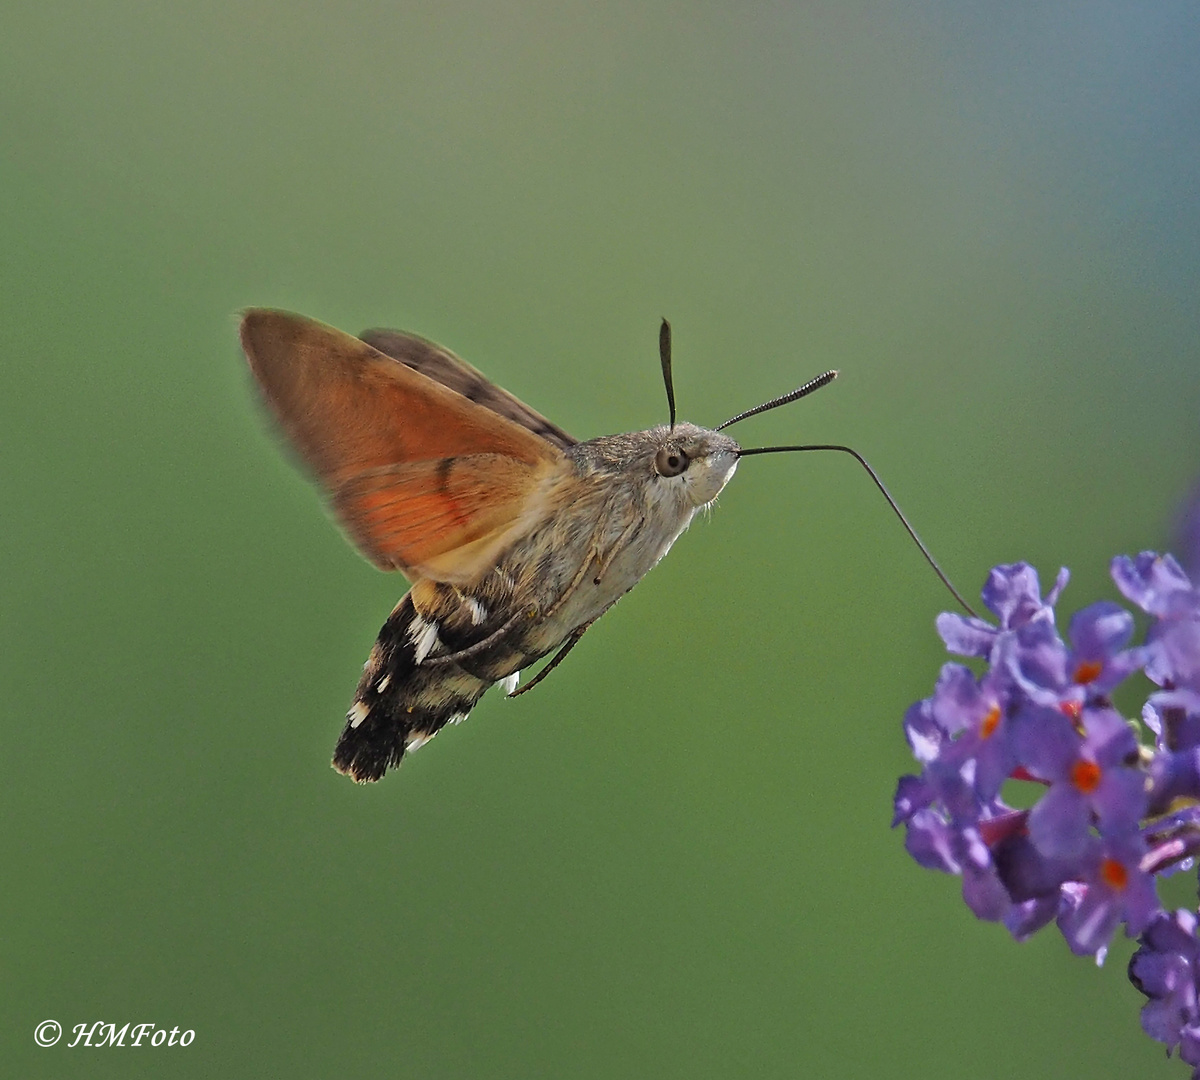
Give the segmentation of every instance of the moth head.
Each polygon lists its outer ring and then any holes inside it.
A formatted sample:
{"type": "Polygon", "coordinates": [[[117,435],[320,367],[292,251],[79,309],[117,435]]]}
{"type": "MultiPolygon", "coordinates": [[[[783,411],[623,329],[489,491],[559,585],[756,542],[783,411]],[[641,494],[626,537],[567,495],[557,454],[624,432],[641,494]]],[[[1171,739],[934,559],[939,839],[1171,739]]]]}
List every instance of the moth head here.
{"type": "Polygon", "coordinates": [[[737,466],[740,447],[734,440],[721,433],[680,421],[672,427],[660,427],[650,431],[651,452],[648,456],[652,483],[664,495],[671,495],[685,505],[695,508],[705,506],[714,500],[734,473],[737,466]]]}
{"type": "Polygon", "coordinates": [[[672,336],[670,324],[665,318],[661,322],[659,340],[660,359],[670,418],[669,426],[652,429],[645,433],[653,447],[652,468],[652,495],[675,501],[678,509],[689,512],[712,503],[736,469],[740,448],[735,441],[716,430],[701,428],[689,423],[677,423],[672,371],[672,336]]]}

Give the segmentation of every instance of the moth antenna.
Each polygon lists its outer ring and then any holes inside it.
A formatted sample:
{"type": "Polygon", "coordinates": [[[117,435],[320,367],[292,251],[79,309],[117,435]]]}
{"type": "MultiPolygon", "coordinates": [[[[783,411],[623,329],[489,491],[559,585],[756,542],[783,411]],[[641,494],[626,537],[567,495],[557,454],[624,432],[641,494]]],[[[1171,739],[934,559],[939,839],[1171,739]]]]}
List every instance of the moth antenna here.
{"type": "Polygon", "coordinates": [[[668,402],[670,419],[670,427],[672,431],[676,421],[676,407],[673,387],[671,349],[671,326],[667,319],[663,318],[660,328],[659,337],[659,344],[660,358],[668,402]]]}
{"type": "Polygon", "coordinates": [[[790,403],[810,394],[832,382],[840,373],[836,370],[829,370],[807,382],[793,391],[770,400],[760,405],[740,413],[716,427],[715,430],[720,431],[750,417],[790,403]]]}
{"type": "MultiPolygon", "coordinates": [[[[978,619],[977,614],[951,582],[908,521],[895,500],[891,495],[876,472],[858,452],[847,446],[830,444],[778,446],[739,450],[739,457],[786,452],[823,451],[834,451],[849,454],[861,464],[881,492],[928,563],[948,590],[967,613],[978,619]]],[[[779,404],[792,400],[809,386],[815,389],[820,387],[807,384],[798,391],[777,400],[779,404]]],[[[814,384],[824,385],[837,373],[831,372],[812,380],[814,384]]],[[[758,410],[751,410],[751,413],[773,405],[769,403],[758,410]]]]}

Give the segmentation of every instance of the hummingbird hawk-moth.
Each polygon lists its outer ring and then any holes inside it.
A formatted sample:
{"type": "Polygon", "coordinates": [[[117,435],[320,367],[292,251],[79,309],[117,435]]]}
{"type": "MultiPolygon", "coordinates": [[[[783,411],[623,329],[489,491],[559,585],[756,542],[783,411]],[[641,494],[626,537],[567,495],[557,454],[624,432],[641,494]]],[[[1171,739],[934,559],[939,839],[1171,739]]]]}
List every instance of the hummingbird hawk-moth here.
{"type": "Polygon", "coordinates": [[[671,422],[643,431],[578,441],[445,349],[418,337],[392,330],[370,330],[358,338],[297,314],[254,308],[241,318],[241,344],[270,410],[324,490],[339,522],[358,549],[381,570],[400,570],[412,584],[384,624],[363,671],[333,757],[334,768],[360,782],[376,781],[449,723],[463,720],[488,688],[500,684],[511,697],[532,687],[567,654],[588,628],[664,556],[698,510],[713,503],[745,455],[786,450],[835,449],[852,453],[883,488],[862,457],[845,447],[771,447],[746,451],[720,429],[811,392],[835,378],[834,371],[711,429],[675,420],[668,323],[661,324],[660,351],[671,422]],[[554,653],[532,682],[517,690],[520,671],[554,653]]]}

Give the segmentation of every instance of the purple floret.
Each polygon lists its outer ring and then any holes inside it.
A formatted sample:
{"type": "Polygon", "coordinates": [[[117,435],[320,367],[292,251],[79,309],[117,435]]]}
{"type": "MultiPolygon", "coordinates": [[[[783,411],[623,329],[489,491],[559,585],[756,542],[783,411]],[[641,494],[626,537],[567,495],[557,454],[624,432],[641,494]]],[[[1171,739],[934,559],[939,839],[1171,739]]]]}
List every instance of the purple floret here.
{"type": "Polygon", "coordinates": [[[1102,955],[1113,933],[1124,921],[1127,935],[1133,937],[1141,933],[1161,910],[1153,878],[1139,867],[1145,852],[1145,842],[1139,834],[1133,833],[1122,837],[1109,837],[1093,843],[1081,883],[1085,887],[1075,893],[1079,900],[1060,913],[1057,923],[1072,951],[1080,955],[1102,955]]]}
{"type": "Polygon", "coordinates": [[[1183,1060],[1194,1067],[1193,1077],[1200,1077],[1200,1007],[1197,989],[1197,976],[1200,971],[1200,944],[1196,936],[1196,915],[1183,909],[1172,913],[1161,912],[1145,930],[1139,947],[1129,961],[1129,978],[1148,999],[1141,1012],[1142,1027],[1149,1036],[1165,1044],[1169,1051],[1178,1046],[1183,1060]]]}
{"type": "MultiPolygon", "coordinates": [[[[994,799],[1017,762],[1011,743],[1008,718],[1009,694],[1005,678],[991,671],[979,681],[967,667],[949,662],[942,669],[933,695],[910,708],[905,720],[905,731],[916,758],[926,766],[926,778],[944,798],[962,799],[961,787],[966,775],[977,798],[984,802],[994,799]]],[[[953,809],[957,818],[969,813],[966,807],[956,805],[953,809]]]]}
{"type": "Polygon", "coordinates": [[[1168,876],[1182,870],[1191,869],[1196,855],[1200,852],[1200,806],[1193,801],[1172,812],[1155,817],[1141,830],[1149,850],[1141,862],[1142,869],[1150,873],[1168,876]]]}
{"type": "Polygon", "coordinates": [[[993,856],[998,875],[1011,899],[1020,905],[1034,900],[1053,900],[1055,904],[1051,917],[1057,910],[1057,905],[1063,885],[1081,879],[1088,870],[1087,851],[1073,858],[1048,857],[1033,844],[1025,830],[1007,835],[993,846],[993,856]]]}
{"type": "Polygon", "coordinates": [[[1155,735],[1158,748],[1163,750],[1180,751],[1200,746],[1200,693],[1189,689],[1153,692],[1143,707],[1142,720],[1155,735]]]}
{"type": "Polygon", "coordinates": [[[905,843],[906,849],[919,864],[927,868],[961,876],[963,880],[962,892],[965,903],[978,918],[990,921],[999,921],[1009,915],[1013,905],[996,872],[989,849],[976,827],[961,828],[953,826],[939,813],[927,807],[915,812],[909,820],[905,843]]]}
{"type": "Polygon", "coordinates": [[[1050,783],[1049,790],[1030,811],[1029,836],[1040,851],[1049,858],[1074,858],[1083,852],[1096,828],[1102,834],[1122,834],[1136,829],[1146,809],[1145,776],[1140,770],[1127,766],[1138,759],[1138,742],[1127,722],[1111,708],[1083,710],[1082,733],[1059,711],[1034,706],[1023,711],[1014,721],[1014,740],[1021,763],[1034,775],[1050,783]]]}
{"type": "Polygon", "coordinates": [[[1155,734],[1158,752],[1149,763],[1147,770],[1150,778],[1149,811],[1154,814],[1165,813],[1177,799],[1200,799],[1200,693],[1189,689],[1159,691],[1151,695],[1142,708],[1142,723],[1155,734]]]}
{"type": "Polygon", "coordinates": [[[1141,668],[1146,660],[1144,649],[1126,649],[1134,631],[1134,621],[1130,614],[1113,602],[1100,601],[1072,616],[1068,631],[1069,647],[1058,636],[1050,622],[1041,622],[1019,632],[1010,663],[1013,677],[1032,701],[1076,715],[1087,701],[1102,698],[1133,672],[1141,668]]]}
{"type": "Polygon", "coordinates": [[[1195,591],[1190,580],[1173,556],[1146,551],[1133,558],[1126,556],[1115,556],[1110,565],[1111,576],[1118,588],[1129,600],[1148,613],[1159,618],[1172,618],[1193,604],[1195,591]]]}
{"type": "Polygon", "coordinates": [[[1160,556],[1152,552],[1142,552],[1134,559],[1124,556],[1116,557],[1111,564],[1112,579],[1125,596],[1155,618],[1147,634],[1145,672],[1152,681],[1165,688],[1189,688],[1200,692],[1200,593],[1171,554],[1160,556]]]}
{"type": "Polygon", "coordinates": [[[1047,622],[1053,627],[1053,606],[1069,578],[1067,570],[1062,568],[1050,593],[1043,601],[1040,594],[1040,584],[1036,570],[1026,562],[994,567],[982,592],[983,602],[999,621],[999,628],[973,616],[966,617],[953,613],[943,613],[935,620],[938,630],[950,652],[965,656],[989,658],[994,664],[993,649],[1002,638],[1034,623],[1047,622]]]}

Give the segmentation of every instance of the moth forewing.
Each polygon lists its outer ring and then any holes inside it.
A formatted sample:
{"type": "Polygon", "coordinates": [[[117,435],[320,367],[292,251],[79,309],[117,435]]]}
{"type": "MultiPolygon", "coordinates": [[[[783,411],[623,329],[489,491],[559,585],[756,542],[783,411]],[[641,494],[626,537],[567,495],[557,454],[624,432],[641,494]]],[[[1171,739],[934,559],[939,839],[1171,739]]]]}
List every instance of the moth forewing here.
{"type": "Polygon", "coordinates": [[[241,343],[272,414],[326,492],[343,526],[363,553],[381,569],[402,569],[420,577],[419,566],[431,556],[444,555],[517,519],[548,469],[564,460],[560,449],[549,441],[347,334],[313,320],[279,311],[251,310],[242,317],[241,343]],[[489,454],[488,469],[473,460],[489,454]]]}

